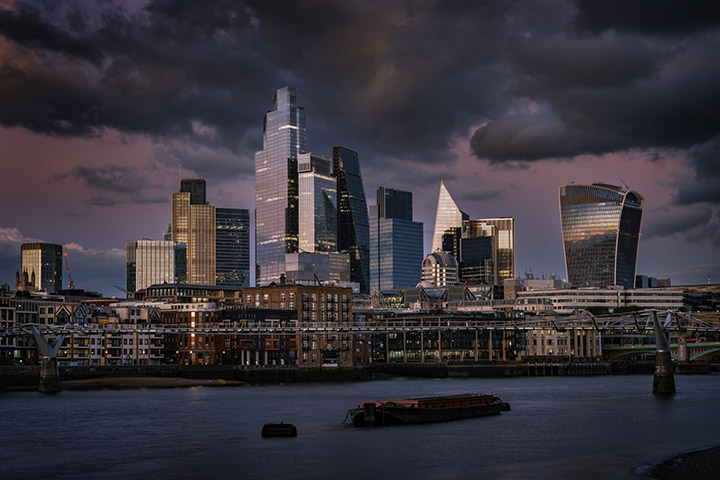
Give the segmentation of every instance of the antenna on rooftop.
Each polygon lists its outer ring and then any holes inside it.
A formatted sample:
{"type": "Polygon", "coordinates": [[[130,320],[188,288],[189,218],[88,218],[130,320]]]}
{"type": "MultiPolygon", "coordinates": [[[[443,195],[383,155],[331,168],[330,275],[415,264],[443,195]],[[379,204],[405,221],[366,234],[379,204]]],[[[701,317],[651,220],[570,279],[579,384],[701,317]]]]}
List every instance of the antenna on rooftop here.
{"type": "Polygon", "coordinates": [[[629,190],[631,188],[621,179],[620,179],[625,188],[629,190]]]}

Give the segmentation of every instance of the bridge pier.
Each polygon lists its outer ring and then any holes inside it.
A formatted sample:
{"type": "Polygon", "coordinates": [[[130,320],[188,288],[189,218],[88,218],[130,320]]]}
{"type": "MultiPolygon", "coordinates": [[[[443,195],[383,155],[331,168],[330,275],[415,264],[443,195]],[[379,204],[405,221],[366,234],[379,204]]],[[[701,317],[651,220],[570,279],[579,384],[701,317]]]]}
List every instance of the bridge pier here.
{"type": "Polygon", "coordinates": [[[62,335],[57,336],[53,345],[51,346],[37,328],[33,326],[33,333],[39,349],[42,353],[40,376],[38,387],[38,392],[50,394],[60,392],[61,388],[57,358],[58,353],[64,339],[62,335]]]}
{"type": "Polygon", "coordinates": [[[656,313],[653,313],[657,350],[653,384],[653,394],[658,395],[671,395],[676,393],[671,355],[667,339],[661,327],[656,313]]]}

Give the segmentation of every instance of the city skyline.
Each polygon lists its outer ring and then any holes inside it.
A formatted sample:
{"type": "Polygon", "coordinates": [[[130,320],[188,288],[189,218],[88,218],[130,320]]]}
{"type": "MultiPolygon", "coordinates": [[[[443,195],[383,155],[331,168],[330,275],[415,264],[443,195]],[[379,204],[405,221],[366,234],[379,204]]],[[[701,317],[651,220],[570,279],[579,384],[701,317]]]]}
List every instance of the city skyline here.
{"type": "Polygon", "coordinates": [[[431,3],[411,9],[406,2],[295,4],[288,15],[262,4],[232,5],[196,11],[197,5],[173,6],[168,2],[53,5],[33,9],[20,2],[0,2],[0,142],[3,146],[0,198],[5,208],[0,220],[0,283],[13,284],[22,244],[40,241],[61,244],[69,259],[76,287],[122,296],[112,285],[123,285],[126,240],[145,238],[159,239],[170,220],[169,196],[177,190],[177,167],[181,163],[184,177],[206,177],[208,202],[219,207],[254,210],[254,153],[262,148],[262,121],[276,89],[288,85],[298,88],[298,104],[307,109],[308,152],[329,157],[335,144],[358,152],[368,199],[380,184],[413,192],[415,219],[424,224],[424,255],[430,252],[439,181],[443,180],[456,201],[471,218],[512,217],[516,220],[516,273],[565,274],[556,188],[571,182],[625,184],[646,198],[636,273],[672,279],[673,284],[702,283],[720,278],[720,193],[716,186],[719,178],[720,128],[711,109],[720,96],[720,69],[713,60],[720,38],[717,16],[698,8],[680,15],[671,8],[646,16],[619,3],[612,18],[581,1],[526,2],[514,8],[501,3],[454,7],[431,3]]]}

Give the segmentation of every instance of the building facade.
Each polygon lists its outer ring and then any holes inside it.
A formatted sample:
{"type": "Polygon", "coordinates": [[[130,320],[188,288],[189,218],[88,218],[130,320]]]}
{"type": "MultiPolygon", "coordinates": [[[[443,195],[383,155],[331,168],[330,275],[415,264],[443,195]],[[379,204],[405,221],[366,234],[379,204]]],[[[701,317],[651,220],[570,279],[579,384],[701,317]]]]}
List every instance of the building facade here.
{"type": "Polygon", "coordinates": [[[243,286],[244,282],[249,281],[250,267],[250,224],[249,210],[245,209],[223,208],[216,208],[216,285],[225,285],[243,286]]]}
{"type": "MultiPolygon", "coordinates": [[[[352,313],[352,289],[343,287],[313,286],[283,284],[243,289],[243,294],[246,306],[280,310],[295,310],[297,320],[304,322],[351,322],[353,318],[352,313]]],[[[297,335],[297,364],[301,366],[314,366],[329,365],[350,366],[354,364],[353,338],[350,334],[314,333],[297,335]]]]}
{"type": "Polygon", "coordinates": [[[21,251],[22,273],[24,277],[27,272],[27,278],[36,290],[41,290],[51,294],[56,293],[63,289],[62,282],[62,271],[63,253],[61,245],[49,243],[26,243],[21,245],[21,251]]]}
{"type": "Polygon", "coordinates": [[[462,227],[463,221],[468,220],[469,215],[460,210],[444,184],[444,181],[441,181],[438,199],[433,236],[433,241],[431,249],[432,252],[443,248],[443,236],[449,229],[462,227]]]}
{"type": "Polygon", "coordinates": [[[296,89],[284,86],[276,91],[273,101],[273,110],[266,112],[263,131],[263,150],[255,153],[256,207],[255,249],[256,255],[256,285],[264,285],[279,281],[281,274],[285,272],[285,254],[297,252],[298,244],[298,207],[297,158],[299,154],[306,153],[305,110],[296,104],[296,89]]]}
{"type": "Polygon", "coordinates": [[[618,308],[628,307],[649,308],[667,310],[679,310],[683,308],[683,294],[681,290],[641,289],[632,289],[626,290],[620,287],[614,288],[595,288],[565,289],[549,289],[520,291],[516,293],[518,299],[527,299],[532,298],[549,300],[555,312],[560,313],[569,313],[589,309],[605,309],[611,313],[618,308]]]}
{"type": "Polygon", "coordinates": [[[349,255],[345,253],[333,252],[320,252],[316,253],[302,252],[286,254],[286,283],[291,283],[307,285],[315,285],[320,284],[331,285],[350,282],[350,264],[349,255]]]}
{"type": "Polygon", "coordinates": [[[330,160],[310,153],[298,154],[298,209],[299,221],[298,225],[299,245],[299,252],[333,252],[337,250],[337,184],[336,179],[331,173],[332,164],[330,160]]]}
{"type": "Polygon", "coordinates": [[[616,186],[599,183],[590,185],[574,184],[564,185],[559,188],[559,200],[567,279],[575,287],[598,287],[602,288],[614,285],[620,285],[626,288],[633,288],[635,282],[636,264],[644,200],[642,196],[636,192],[616,186]]]}
{"type": "Polygon", "coordinates": [[[455,258],[447,252],[438,250],[426,256],[422,263],[422,274],[421,279],[424,286],[426,284],[431,286],[440,287],[455,285],[459,284],[458,264],[455,258]]]}
{"type": "Polygon", "coordinates": [[[381,187],[376,190],[378,204],[370,208],[370,279],[372,292],[415,287],[420,281],[423,256],[423,223],[412,221],[412,193],[381,187]]]}
{"type": "Polygon", "coordinates": [[[360,292],[368,295],[370,286],[369,245],[369,218],[368,211],[359,161],[357,152],[336,145],[333,149],[333,173],[337,180],[338,211],[337,216],[337,248],[339,252],[348,254],[350,258],[350,275],[351,281],[359,284],[360,292]]]}
{"type": "Polygon", "coordinates": [[[178,282],[185,274],[185,264],[180,261],[185,254],[185,245],[175,243],[171,241],[146,240],[126,241],[126,290],[131,294],[155,284],[168,283],[173,284],[178,282]]]}
{"type": "Polygon", "coordinates": [[[493,239],[494,257],[493,261],[495,269],[495,283],[502,285],[505,279],[515,278],[515,222],[513,217],[501,217],[497,218],[474,219],[463,222],[463,238],[471,238],[491,236],[493,239]]]}
{"type": "Polygon", "coordinates": [[[200,201],[204,196],[204,179],[185,179],[186,184],[185,188],[193,191],[172,193],[172,212],[171,235],[173,242],[186,244],[186,278],[189,283],[195,283],[213,285],[216,281],[216,208],[208,203],[192,203],[193,198],[200,201]]]}

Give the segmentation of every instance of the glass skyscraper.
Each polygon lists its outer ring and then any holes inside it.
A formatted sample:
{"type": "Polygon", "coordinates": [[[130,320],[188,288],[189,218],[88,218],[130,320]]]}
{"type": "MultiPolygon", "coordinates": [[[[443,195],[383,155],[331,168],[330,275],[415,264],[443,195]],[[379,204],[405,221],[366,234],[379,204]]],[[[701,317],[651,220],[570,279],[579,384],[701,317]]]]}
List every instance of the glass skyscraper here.
{"type": "Polygon", "coordinates": [[[438,250],[442,250],[443,235],[451,228],[460,228],[464,220],[469,220],[469,215],[461,211],[445,186],[443,181],[441,181],[440,189],[438,199],[437,207],[431,252],[438,250]]]}
{"type": "Polygon", "coordinates": [[[34,286],[36,289],[45,291],[49,293],[57,293],[63,289],[62,282],[62,270],[63,254],[61,245],[49,243],[27,243],[21,245],[21,253],[22,269],[23,273],[27,273],[29,279],[35,279],[34,286]]]}
{"type": "Polygon", "coordinates": [[[331,175],[331,160],[308,153],[298,155],[298,178],[299,252],[337,252],[337,185],[336,178],[331,175]]]}
{"type": "Polygon", "coordinates": [[[360,292],[370,294],[369,235],[369,222],[368,211],[359,161],[357,152],[336,145],[333,149],[333,173],[337,180],[337,248],[339,252],[350,254],[351,281],[360,284],[360,292]]]}
{"type": "Polygon", "coordinates": [[[605,287],[613,285],[620,285],[628,289],[634,288],[637,253],[644,202],[644,198],[636,192],[616,186],[599,183],[595,183],[591,185],[571,184],[559,187],[559,201],[567,278],[573,287],[605,287]]]}
{"type": "Polygon", "coordinates": [[[305,109],[296,105],[296,89],[289,87],[282,87],[275,92],[273,110],[267,112],[264,119],[263,138],[263,150],[255,153],[256,205],[256,226],[255,231],[257,286],[266,285],[272,282],[279,282],[281,274],[285,272],[285,254],[297,252],[298,246],[298,210],[297,159],[298,155],[306,152],[305,109]]]}
{"type": "Polygon", "coordinates": [[[223,285],[242,286],[250,274],[249,210],[245,209],[221,208],[216,208],[216,285],[223,285]]]}
{"type": "Polygon", "coordinates": [[[494,251],[494,255],[493,262],[495,270],[495,283],[502,285],[505,279],[510,279],[515,278],[515,220],[511,217],[501,217],[499,218],[473,219],[463,222],[463,238],[469,238],[484,237],[488,236],[493,237],[494,251]]]}
{"type": "Polygon", "coordinates": [[[423,223],[412,221],[412,193],[380,187],[376,191],[377,205],[370,207],[370,282],[372,291],[381,291],[408,288],[413,288],[420,282],[423,257],[423,223]]]}

